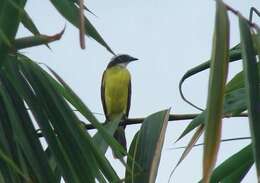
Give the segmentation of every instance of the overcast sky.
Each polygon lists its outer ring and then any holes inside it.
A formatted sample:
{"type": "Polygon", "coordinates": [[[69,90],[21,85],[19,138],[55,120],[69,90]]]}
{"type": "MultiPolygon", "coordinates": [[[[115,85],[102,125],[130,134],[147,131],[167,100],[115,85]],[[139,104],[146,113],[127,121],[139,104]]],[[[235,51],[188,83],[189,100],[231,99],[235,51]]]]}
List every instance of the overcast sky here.
{"type": "MultiPolygon", "coordinates": [[[[106,1],[88,0],[86,4],[98,17],[85,13],[106,41],[116,53],[126,53],[138,58],[140,60],[129,65],[129,69],[132,75],[132,104],[129,117],[143,117],[160,110],[172,107],[171,114],[192,113],[199,112],[183,102],[178,91],[178,83],[184,73],[189,69],[207,60],[211,54],[212,38],[215,10],[215,2],[207,0],[193,1],[184,0],[180,1],[168,0],[161,1],[157,0],[133,0],[129,1],[115,0],[106,1]]],[[[100,85],[102,73],[112,56],[108,51],[91,39],[86,39],[86,50],[80,50],[78,31],[56,11],[49,1],[40,1],[28,0],[26,8],[38,27],[41,33],[51,35],[61,31],[66,24],[66,32],[60,41],[51,44],[52,52],[44,46],[23,50],[26,55],[38,62],[44,62],[56,71],[75,91],[92,111],[98,113],[103,113],[100,96],[100,85]]],[[[174,142],[184,129],[189,121],[169,122],[157,180],[158,183],[167,182],[171,171],[181,155],[182,150],[172,150],[169,148],[185,145],[191,136],[188,137],[174,145],[174,142]]],[[[185,161],[178,168],[170,182],[196,182],[201,179],[202,147],[195,148],[185,161]]],[[[208,72],[204,72],[187,81],[184,85],[184,92],[186,96],[199,106],[204,107],[207,97],[208,72]]],[[[223,138],[245,137],[249,135],[249,129],[247,119],[237,119],[225,119],[223,127],[223,138]]],[[[222,143],[218,160],[219,163],[249,143],[249,141],[222,143]]],[[[250,6],[260,8],[260,0],[242,1],[224,1],[241,12],[248,17],[250,6]]],[[[229,13],[231,24],[231,47],[239,42],[239,34],[237,18],[229,13]]],[[[126,133],[129,146],[132,138],[140,126],[136,125],[127,127],[126,133]]],[[[113,162],[115,169],[123,176],[124,171],[120,163],[114,161],[109,150],[108,156],[113,162]]],[[[241,62],[230,65],[230,74],[229,78],[241,69],[241,62]]],[[[253,168],[243,182],[248,183],[256,182],[254,169],[253,168]]],[[[20,26],[18,36],[28,36],[29,32],[20,26]]],[[[104,116],[97,115],[99,119],[103,120],[104,116]]]]}

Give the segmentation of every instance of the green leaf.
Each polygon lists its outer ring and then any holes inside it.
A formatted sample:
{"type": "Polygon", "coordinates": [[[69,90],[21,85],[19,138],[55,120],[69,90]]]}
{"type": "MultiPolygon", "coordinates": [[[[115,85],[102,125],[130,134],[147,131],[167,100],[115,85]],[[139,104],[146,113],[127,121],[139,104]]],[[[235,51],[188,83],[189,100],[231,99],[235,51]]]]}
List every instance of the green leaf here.
{"type": "MultiPolygon", "coordinates": [[[[202,110],[201,109],[189,101],[184,95],[182,90],[182,86],[184,82],[187,79],[192,76],[209,68],[210,66],[210,60],[208,61],[203,63],[189,70],[184,74],[179,83],[179,89],[182,99],[191,105],[192,106],[200,110],[202,110]]],[[[242,71],[236,75],[227,85],[226,88],[226,92],[230,92],[236,89],[242,88],[244,86],[244,82],[243,71],[242,71]]],[[[229,62],[239,61],[242,57],[241,52],[241,45],[239,44],[230,49],[229,58],[229,62]]],[[[260,39],[260,33],[259,33],[255,35],[255,40],[260,39]]],[[[256,43],[255,48],[258,50],[257,52],[259,56],[260,50],[258,45],[258,49],[257,49],[257,45],[256,43]]],[[[259,65],[258,63],[258,68],[260,69],[259,65]]]]}
{"type": "MultiPolygon", "coordinates": [[[[108,147],[108,144],[104,138],[104,135],[102,135],[102,132],[98,131],[93,137],[93,143],[95,144],[99,144],[99,148],[102,153],[105,154],[108,147]]],[[[118,127],[119,124],[122,118],[123,114],[121,115],[119,115],[119,117],[113,121],[110,121],[105,124],[104,127],[106,129],[107,133],[111,135],[112,137],[118,127]]]]}
{"type": "Polygon", "coordinates": [[[244,177],[252,166],[254,162],[252,154],[252,146],[248,145],[237,153],[232,156],[225,161],[214,170],[211,180],[211,183],[213,183],[221,181],[222,183],[226,183],[241,182],[244,177]]]}
{"type": "Polygon", "coordinates": [[[170,110],[166,110],[159,112],[155,113],[147,117],[142,124],[141,128],[138,134],[134,139],[130,146],[129,156],[127,160],[127,164],[130,168],[130,172],[126,170],[126,183],[142,183],[147,182],[151,183],[155,181],[160,160],[161,152],[163,145],[165,133],[168,122],[169,114],[170,110]]]}
{"type": "Polygon", "coordinates": [[[252,166],[253,164],[253,160],[252,162],[248,161],[245,163],[241,165],[243,166],[241,166],[235,170],[232,174],[228,176],[223,179],[222,183],[227,183],[242,182],[243,179],[248,172],[252,166]]]}
{"type": "Polygon", "coordinates": [[[232,116],[233,115],[237,115],[246,110],[247,108],[246,103],[245,92],[245,88],[240,88],[238,89],[231,91],[233,92],[227,93],[225,94],[224,107],[224,115],[232,116]]]}
{"type": "Polygon", "coordinates": [[[53,172],[54,172],[55,178],[56,179],[55,182],[60,182],[61,180],[61,172],[56,161],[54,156],[52,154],[49,148],[47,147],[45,151],[46,154],[48,158],[48,161],[53,172]]]}
{"type": "Polygon", "coordinates": [[[192,149],[202,134],[204,130],[204,125],[200,125],[202,126],[199,126],[194,134],[190,140],[188,144],[185,148],[185,149],[182,154],[179,160],[174,168],[171,173],[169,179],[170,180],[174,172],[184,159],[185,159],[192,149]]]}
{"type": "MultiPolygon", "coordinates": [[[[237,74],[230,80],[226,86],[226,93],[227,93],[240,88],[244,88],[245,84],[243,83],[245,83],[244,78],[244,71],[242,71],[237,74]]],[[[260,33],[256,34],[253,34],[254,42],[254,47],[256,51],[256,54],[257,52],[259,57],[260,54],[260,47],[259,43],[260,41],[256,41],[259,40],[260,40],[260,33]]],[[[257,66],[259,72],[260,69],[260,65],[258,61],[257,66]]],[[[260,76],[260,73],[258,73],[259,74],[260,76]]]]}
{"type": "MultiPolygon", "coordinates": [[[[190,104],[192,106],[196,108],[199,108],[193,104],[185,97],[183,93],[182,88],[184,81],[192,76],[209,68],[210,68],[210,66],[211,60],[208,61],[203,63],[189,70],[184,74],[179,83],[179,91],[183,100],[190,104]]],[[[229,62],[232,62],[237,61],[241,59],[241,53],[240,44],[239,44],[234,47],[230,49],[229,60],[229,62]]]]}
{"type": "Polygon", "coordinates": [[[106,179],[110,182],[118,181],[119,179],[115,172],[103,154],[98,149],[97,145],[93,144],[91,136],[88,133],[81,129],[79,120],[71,109],[69,104],[65,101],[63,96],[52,84],[44,71],[36,64],[25,58],[20,55],[15,56],[10,56],[10,60],[6,64],[3,70],[4,75],[7,75],[15,90],[19,91],[19,95],[24,99],[31,111],[36,121],[40,127],[43,135],[49,146],[51,152],[56,161],[65,181],[72,182],[92,182],[96,179],[101,182],[106,179]]]}
{"type": "Polygon", "coordinates": [[[37,65],[31,62],[26,63],[28,64],[23,64],[23,70],[24,74],[34,87],[38,89],[38,94],[46,101],[42,103],[45,104],[48,109],[47,111],[51,116],[51,123],[58,137],[66,152],[69,157],[80,182],[85,181],[90,182],[94,182],[94,178],[99,178],[99,167],[94,155],[93,149],[90,144],[91,142],[91,138],[89,134],[85,132],[80,128],[78,119],[64,99],[62,95],[57,92],[43,72],[37,65]]]}
{"type": "Polygon", "coordinates": [[[36,35],[40,35],[40,33],[38,29],[29,15],[26,11],[23,11],[21,17],[21,23],[23,24],[25,28],[29,30],[32,34],[36,35]]]}
{"type": "Polygon", "coordinates": [[[185,136],[191,131],[197,127],[202,124],[205,124],[205,117],[206,113],[205,111],[203,112],[199,115],[194,118],[188,125],[184,130],[177,140],[176,141],[176,142],[183,138],[185,136]]]}
{"type": "Polygon", "coordinates": [[[260,181],[260,133],[259,135],[260,127],[260,105],[259,82],[259,77],[258,73],[257,64],[253,42],[250,28],[248,22],[243,18],[239,17],[239,21],[241,41],[242,52],[243,62],[243,68],[245,76],[245,81],[246,95],[248,110],[250,126],[250,130],[252,138],[253,152],[256,164],[257,173],[258,181],[260,181]]]}
{"type": "MultiPolygon", "coordinates": [[[[19,147],[15,141],[14,135],[13,134],[13,130],[10,124],[6,111],[3,107],[1,107],[0,110],[0,117],[1,115],[0,122],[0,147],[1,151],[0,156],[0,170],[2,173],[3,179],[7,182],[16,182],[20,181],[18,176],[16,175],[20,173],[22,177],[28,177],[25,179],[29,179],[29,175],[25,173],[25,169],[21,170],[22,169],[20,165],[22,164],[17,155],[19,151],[19,147]]],[[[5,106],[2,100],[0,100],[0,106],[5,106]]]]}
{"type": "MultiPolygon", "coordinates": [[[[40,33],[38,29],[31,18],[28,13],[24,10],[22,13],[21,18],[21,22],[24,26],[27,29],[33,34],[37,37],[41,36],[40,35],[40,33]]],[[[48,46],[48,41],[44,43],[50,50],[49,44],[48,46]]],[[[15,47],[18,49],[20,48],[15,47]]]]}
{"type": "MultiPolygon", "coordinates": [[[[50,116],[49,114],[45,112],[45,108],[48,109],[44,103],[45,99],[41,97],[38,93],[36,98],[37,90],[40,88],[35,87],[32,81],[29,85],[28,81],[24,80],[24,76],[20,75],[20,69],[18,66],[21,64],[13,57],[9,57],[8,63],[6,61],[5,69],[3,71],[17,91],[19,91],[19,95],[24,99],[31,111],[38,124],[42,130],[49,147],[57,162],[58,163],[63,175],[63,178],[67,181],[78,182],[78,178],[74,169],[67,154],[64,149],[60,141],[56,136],[54,132],[52,127],[49,122],[50,116]]],[[[21,59],[20,57],[17,58],[21,59]]]]}
{"type": "Polygon", "coordinates": [[[209,84],[207,104],[207,108],[205,130],[204,142],[203,163],[203,179],[204,183],[208,183],[210,179],[211,174],[216,162],[218,150],[220,145],[221,133],[222,119],[224,99],[225,86],[228,70],[229,44],[229,22],[226,7],[222,1],[216,1],[216,9],[215,28],[213,40],[213,44],[211,64],[210,69],[209,84]]]}
{"type": "MultiPolygon", "coordinates": [[[[61,14],[64,17],[71,23],[75,26],[79,28],[79,8],[70,0],[62,0],[64,1],[56,0],[51,0],[52,3],[55,7],[61,14]]],[[[103,46],[111,53],[114,55],[114,53],[112,50],[104,40],[94,27],[86,17],[85,17],[84,21],[85,25],[85,31],[86,35],[90,36],[103,46]]]]}
{"type": "Polygon", "coordinates": [[[63,94],[63,95],[72,105],[73,106],[97,129],[106,141],[111,147],[111,148],[116,150],[123,154],[127,154],[126,153],[123,147],[115,140],[113,136],[109,135],[109,134],[100,123],[92,113],[89,109],[80,99],[66,83],[58,74],[49,67],[46,65],[47,67],[50,71],[61,84],[60,84],[55,80],[50,77],[49,78],[47,73],[46,72],[46,77],[48,77],[50,81],[59,92],[63,94]]]}
{"type": "MultiPolygon", "coordinates": [[[[22,172],[22,171],[10,157],[8,157],[0,148],[0,158],[2,162],[1,161],[0,171],[1,172],[3,173],[3,179],[7,180],[5,181],[8,182],[6,181],[12,182],[16,182],[14,181],[13,180],[18,177],[16,177],[16,174],[11,174],[11,172],[6,172],[11,170],[8,169],[11,168],[11,169],[22,177],[23,177],[23,179],[29,182],[30,180],[30,178],[22,172]],[[3,166],[3,162],[7,164],[9,166],[5,167],[3,166]],[[9,178],[6,178],[7,177],[9,178]]],[[[4,182],[3,180],[2,182],[4,182]]]]}
{"type": "MultiPolygon", "coordinates": [[[[214,170],[211,177],[210,182],[210,183],[214,183],[219,182],[224,183],[222,182],[228,183],[241,182],[241,181],[246,173],[248,172],[254,161],[253,158],[252,149],[252,145],[249,145],[244,148],[230,157],[222,163],[216,168],[214,170]]],[[[202,182],[202,181],[203,180],[199,181],[202,182]]]]}
{"type": "Polygon", "coordinates": [[[26,0],[18,0],[14,1],[8,0],[1,0],[0,5],[1,9],[0,10],[0,63],[1,65],[6,56],[9,48],[14,40],[18,27],[20,20],[20,14],[24,7],[26,2],[26,0]]]}
{"type": "MultiPolygon", "coordinates": [[[[253,31],[253,35],[254,41],[253,39],[255,47],[257,56],[258,56],[258,60],[260,60],[260,30],[257,30],[257,34],[256,35],[253,31]]],[[[259,61],[258,64],[259,66],[259,61]]],[[[259,74],[260,76],[260,71],[259,74]]]]}
{"type": "MultiPolygon", "coordinates": [[[[52,94],[56,96],[50,100],[46,101],[51,103],[47,107],[48,110],[52,111],[53,115],[57,115],[57,110],[65,109],[61,116],[64,120],[58,120],[59,124],[53,124],[54,129],[56,133],[60,132],[61,133],[73,133],[76,142],[78,142],[78,146],[77,148],[70,148],[77,144],[77,143],[71,141],[66,138],[72,139],[72,135],[61,135],[62,138],[64,136],[64,141],[63,144],[66,145],[65,143],[70,141],[72,144],[68,145],[68,149],[68,153],[80,153],[80,150],[82,150],[84,156],[76,156],[79,158],[84,158],[88,163],[84,163],[84,159],[78,160],[75,158],[75,154],[71,154],[71,159],[72,163],[76,163],[73,166],[81,165],[80,171],[77,173],[84,173],[84,168],[88,169],[89,174],[91,175],[90,172],[100,181],[104,180],[101,171],[105,175],[107,180],[111,182],[118,181],[119,178],[114,170],[103,154],[99,149],[97,145],[93,143],[92,139],[88,133],[81,128],[79,119],[75,118],[76,117],[72,110],[68,104],[64,99],[63,94],[59,89],[57,89],[53,78],[50,77],[46,71],[42,70],[39,66],[28,59],[28,58],[21,56],[21,58],[28,70],[27,72],[31,70],[35,74],[41,74],[42,79],[47,79],[45,83],[50,83],[45,87],[49,87],[51,91],[50,95],[52,94]],[[49,101],[56,101],[53,99],[58,99],[60,100],[59,104],[62,106],[52,110],[50,109],[56,106],[49,101]],[[68,132],[72,129],[76,130],[73,132],[68,132]],[[82,161],[82,164],[77,163],[78,161],[82,161]],[[68,129],[65,128],[67,123],[68,129]],[[68,120],[65,124],[65,120],[68,119],[68,120]],[[70,126],[74,124],[74,127],[70,126]],[[62,128],[59,126],[61,124],[62,128]],[[63,132],[61,131],[66,130],[63,132]]],[[[41,95],[44,95],[43,100],[47,100],[45,94],[49,92],[43,91],[41,95]]],[[[38,78],[32,75],[31,80],[38,78]]],[[[38,85],[42,82],[37,81],[39,82],[35,82],[36,85],[38,85]]],[[[84,105],[80,99],[76,100],[84,105]]],[[[109,135],[109,138],[114,138],[109,135]]],[[[60,137],[61,142],[63,141],[60,137]]],[[[72,90],[69,92],[73,92],[72,90]]],[[[83,179],[83,175],[81,175],[83,179]]]]}
{"type": "Polygon", "coordinates": [[[227,93],[240,88],[244,88],[244,74],[242,71],[240,72],[233,77],[228,83],[226,86],[225,91],[227,93]]]}
{"type": "Polygon", "coordinates": [[[0,87],[0,96],[3,101],[3,106],[6,110],[9,122],[13,128],[14,134],[14,138],[20,140],[18,142],[31,165],[34,168],[36,180],[43,183],[47,181],[48,182],[53,182],[54,178],[51,170],[48,164],[49,163],[44,161],[46,157],[43,150],[34,128],[33,124],[28,115],[22,99],[18,95],[5,78],[6,77],[2,75],[0,76],[2,84],[0,87]]]}
{"type": "MultiPolygon", "coordinates": [[[[88,12],[96,17],[97,17],[93,12],[84,5],[83,4],[84,9],[88,12]]],[[[79,6],[79,0],[71,0],[72,2],[78,6],[79,6]]]]}
{"type": "MultiPolygon", "coordinates": [[[[232,116],[233,115],[237,115],[246,110],[247,109],[246,105],[245,90],[244,88],[239,88],[241,89],[237,89],[225,95],[224,106],[224,115],[232,116]]],[[[182,138],[195,128],[201,124],[205,123],[205,121],[206,111],[203,111],[202,113],[193,119],[185,129],[178,139],[176,141],[180,140],[182,138]]]]}

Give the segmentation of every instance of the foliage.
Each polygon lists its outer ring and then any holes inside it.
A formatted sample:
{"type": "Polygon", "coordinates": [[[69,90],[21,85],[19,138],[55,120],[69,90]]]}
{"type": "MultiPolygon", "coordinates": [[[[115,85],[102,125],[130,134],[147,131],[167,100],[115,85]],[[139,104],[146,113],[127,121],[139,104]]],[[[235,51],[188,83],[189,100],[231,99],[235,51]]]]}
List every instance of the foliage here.
{"type": "MultiPolygon", "coordinates": [[[[0,5],[0,156],[0,182],[12,183],[23,182],[58,182],[62,179],[66,182],[78,183],[83,182],[129,182],[133,183],[142,182],[155,182],[168,121],[173,119],[170,110],[163,110],[150,115],[144,119],[140,129],[132,140],[129,152],[124,152],[123,148],[113,139],[113,134],[120,123],[121,115],[114,121],[104,125],[94,117],[91,111],[56,72],[48,67],[44,69],[35,61],[20,53],[19,49],[41,45],[46,45],[61,38],[63,32],[50,36],[42,35],[24,8],[27,0],[1,0],[0,5]],[[104,154],[109,146],[116,151],[127,154],[127,163],[121,158],[126,170],[124,179],[120,178],[104,154]],[[21,23],[34,35],[27,37],[16,39],[16,33],[21,23]],[[87,125],[74,113],[75,108],[91,126],[97,129],[97,133],[92,137],[86,129],[87,125]],[[42,139],[47,145],[41,144],[42,139]]],[[[240,182],[255,162],[258,178],[260,174],[260,144],[258,136],[260,114],[259,71],[260,37],[260,30],[258,26],[245,18],[237,11],[233,9],[220,0],[216,4],[216,14],[213,44],[211,60],[189,70],[180,81],[180,93],[185,101],[198,108],[184,97],[181,86],[186,79],[206,69],[210,69],[208,97],[207,108],[191,121],[178,140],[194,130],[196,131],[178,164],[186,157],[204,130],[205,138],[203,172],[202,182],[240,182]],[[215,169],[215,165],[221,138],[221,129],[222,118],[226,116],[241,115],[247,110],[252,138],[252,143],[233,155],[215,169]],[[233,48],[229,49],[229,11],[238,16],[241,39],[241,43],[233,48]],[[241,60],[242,57],[244,69],[226,84],[229,62],[241,60]]],[[[53,5],[61,15],[71,23],[108,50],[111,54],[115,54],[87,18],[82,16],[81,5],[82,1],[68,0],[50,0],[53,5]]],[[[258,14],[258,10],[252,9],[258,14]]]]}

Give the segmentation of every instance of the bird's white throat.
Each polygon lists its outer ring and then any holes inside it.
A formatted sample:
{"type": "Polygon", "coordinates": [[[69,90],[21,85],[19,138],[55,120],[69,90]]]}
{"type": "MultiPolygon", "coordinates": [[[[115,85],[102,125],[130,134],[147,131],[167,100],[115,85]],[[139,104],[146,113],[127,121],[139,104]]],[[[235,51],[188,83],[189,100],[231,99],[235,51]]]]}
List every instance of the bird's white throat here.
{"type": "Polygon", "coordinates": [[[124,68],[126,68],[128,64],[128,62],[123,62],[125,63],[119,63],[118,65],[124,68]]]}

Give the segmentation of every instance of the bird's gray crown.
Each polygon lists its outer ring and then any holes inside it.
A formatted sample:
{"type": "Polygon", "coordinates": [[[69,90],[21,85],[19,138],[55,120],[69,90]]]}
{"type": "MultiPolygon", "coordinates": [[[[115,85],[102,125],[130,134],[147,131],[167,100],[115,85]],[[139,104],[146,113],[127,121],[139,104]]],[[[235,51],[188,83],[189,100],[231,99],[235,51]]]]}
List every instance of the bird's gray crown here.
{"type": "Polygon", "coordinates": [[[138,60],[138,59],[131,56],[127,54],[119,54],[121,55],[117,55],[113,57],[107,67],[109,68],[110,67],[120,64],[128,64],[128,63],[133,61],[138,60]]]}

